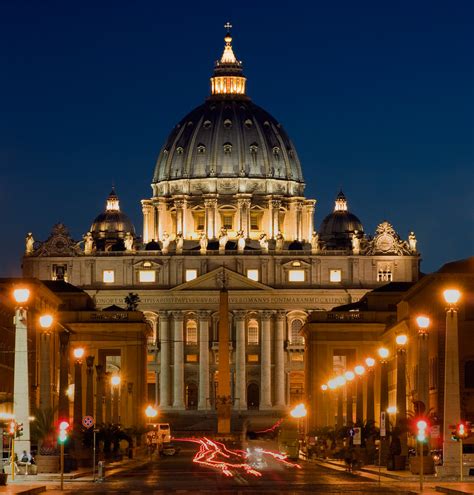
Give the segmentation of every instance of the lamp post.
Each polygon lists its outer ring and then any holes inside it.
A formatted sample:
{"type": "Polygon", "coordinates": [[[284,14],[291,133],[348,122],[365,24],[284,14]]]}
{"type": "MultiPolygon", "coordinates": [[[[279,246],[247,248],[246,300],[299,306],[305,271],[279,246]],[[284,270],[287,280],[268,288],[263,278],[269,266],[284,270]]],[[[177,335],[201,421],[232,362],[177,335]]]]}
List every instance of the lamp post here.
{"type": "Polygon", "coordinates": [[[406,334],[400,334],[396,336],[397,352],[396,386],[396,420],[395,424],[398,429],[400,435],[401,455],[407,455],[407,437],[405,429],[406,423],[406,347],[408,339],[406,334]]]}
{"type": "Polygon", "coordinates": [[[112,416],[112,420],[113,424],[120,424],[119,406],[120,390],[121,379],[120,375],[116,374],[111,377],[111,382],[113,393],[113,401],[112,416]]]}
{"type": "Polygon", "coordinates": [[[50,330],[53,323],[53,317],[48,314],[40,316],[39,320],[39,324],[43,331],[40,335],[40,367],[39,371],[40,385],[40,407],[44,410],[51,407],[51,347],[51,335],[50,330]]]}
{"type": "Polygon", "coordinates": [[[430,324],[430,319],[426,316],[421,316],[421,315],[416,318],[416,322],[418,327],[418,367],[417,400],[422,404],[426,411],[429,410],[429,385],[428,381],[429,371],[428,342],[428,334],[427,330],[430,324]]]}
{"type": "MultiPolygon", "coordinates": [[[[334,398],[331,393],[328,408],[330,411],[330,415],[332,415],[331,423],[330,425],[328,421],[328,426],[334,426],[334,398]]],[[[333,378],[334,379],[330,379],[327,383],[329,391],[334,392],[337,388],[337,384],[335,379],[333,378]]],[[[337,419],[336,417],[336,421],[337,423],[337,419]]]]}
{"type": "MultiPolygon", "coordinates": [[[[145,410],[145,416],[146,416],[149,423],[152,423],[152,421],[158,414],[158,410],[154,407],[150,405],[149,404],[145,410]]],[[[148,440],[148,434],[147,437],[147,448],[149,453],[149,457],[151,461],[153,450],[153,441],[154,439],[150,439],[151,441],[148,440]]],[[[154,432],[151,434],[157,435],[161,432],[157,431],[159,432],[154,432]]],[[[155,439],[157,440],[159,441],[159,439],[155,439]]]]}
{"type": "Polygon", "coordinates": [[[14,408],[13,412],[16,423],[23,423],[23,436],[15,442],[15,450],[12,454],[13,456],[16,452],[19,456],[23,449],[30,453],[31,447],[30,439],[29,410],[30,405],[29,388],[28,357],[27,309],[27,304],[30,297],[30,291],[26,288],[16,288],[13,292],[13,297],[16,303],[15,312],[15,343],[14,366],[14,408]]]}
{"type": "Polygon", "coordinates": [[[375,392],[375,359],[371,357],[367,357],[365,361],[367,368],[367,394],[366,417],[366,421],[374,423],[375,421],[375,400],[374,396],[375,392]]]}
{"type": "MultiPolygon", "coordinates": [[[[298,432],[301,437],[302,431],[303,433],[302,422],[307,415],[307,411],[305,406],[303,403],[299,403],[301,404],[296,405],[293,410],[290,411],[290,415],[297,420],[298,432]]],[[[298,458],[299,456],[299,451],[298,453],[298,458]]]]}
{"type": "Polygon", "coordinates": [[[82,423],[82,377],[82,362],[85,351],[83,347],[79,347],[74,349],[73,354],[75,359],[74,372],[74,382],[75,380],[74,390],[73,429],[76,436],[80,431],[82,423]]]}
{"type": "Polygon", "coordinates": [[[362,378],[365,373],[365,367],[361,365],[356,365],[354,370],[356,377],[356,421],[357,425],[362,426],[363,424],[363,382],[362,378]]]}
{"type": "Polygon", "coordinates": [[[323,412],[323,416],[325,419],[325,426],[329,426],[329,411],[328,394],[328,390],[329,388],[327,384],[323,384],[322,386],[321,384],[322,398],[323,412]]]}
{"type": "Polygon", "coordinates": [[[380,358],[380,420],[381,436],[380,455],[379,457],[382,463],[385,464],[388,451],[388,444],[387,435],[389,428],[389,422],[385,419],[388,406],[388,364],[387,359],[389,355],[388,349],[382,347],[378,349],[378,354],[380,358]],[[383,431],[383,421],[385,421],[385,435],[382,436],[383,431]]]}
{"type": "Polygon", "coordinates": [[[460,400],[459,363],[458,319],[457,304],[461,296],[460,290],[454,289],[446,289],[443,294],[445,300],[448,305],[446,315],[445,359],[444,396],[443,435],[443,463],[442,472],[444,476],[456,475],[460,474],[458,459],[459,446],[451,437],[450,425],[455,425],[461,420],[460,400]]]}
{"type": "Polygon", "coordinates": [[[353,388],[352,383],[355,377],[355,373],[352,371],[347,371],[344,375],[346,382],[346,424],[350,427],[353,423],[353,388]]]}
{"type": "Polygon", "coordinates": [[[335,378],[335,382],[337,387],[337,421],[336,423],[338,428],[342,427],[344,423],[343,418],[343,388],[346,382],[346,377],[340,375],[335,378]]]}

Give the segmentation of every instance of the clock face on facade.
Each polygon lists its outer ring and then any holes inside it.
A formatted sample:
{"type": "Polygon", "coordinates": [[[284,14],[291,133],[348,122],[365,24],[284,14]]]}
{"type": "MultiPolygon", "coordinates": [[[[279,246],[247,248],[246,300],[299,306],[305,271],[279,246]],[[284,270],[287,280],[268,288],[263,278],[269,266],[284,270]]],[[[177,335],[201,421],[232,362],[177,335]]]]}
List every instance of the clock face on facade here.
{"type": "Polygon", "coordinates": [[[394,241],[392,237],[386,234],[383,234],[377,239],[376,244],[378,250],[383,252],[387,252],[391,250],[392,250],[394,241]]]}

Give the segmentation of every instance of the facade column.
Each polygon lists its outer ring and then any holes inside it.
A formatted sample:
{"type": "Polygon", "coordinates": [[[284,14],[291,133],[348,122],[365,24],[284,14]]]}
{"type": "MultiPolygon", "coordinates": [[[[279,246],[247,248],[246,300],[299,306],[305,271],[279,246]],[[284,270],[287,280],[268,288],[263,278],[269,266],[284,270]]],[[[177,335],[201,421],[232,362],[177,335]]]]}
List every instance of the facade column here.
{"type": "Polygon", "coordinates": [[[159,201],[155,207],[156,217],[156,221],[154,227],[153,234],[155,240],[161,240],[166,229],[165,230],[166,225],[165,218],[167,208],[165,201],[159,201]]]}
{"type": "Polygon", "coordinates": [[[273,231],[274,222],[273,203],[273,198],[269,196],[268,205],[268,213],[269,217],[268,220],[268,238],[273,238],[275,234],[273,231]]]}
{"type": "Polygon", "coordinates": [[[153,236],[153,229],[152,231],[153,223],[153,206],[150,200],[142,200],[143,226],[143,243],[147,243],[151,241],[153,236]]]}
{"type": "Polygon", "coordinates": [[[386,413],[386,420],[385,424],[386,428],[386,436],[381,439],[381,459],[382,465],[386,465],[389,447],[389,433],[390,427],[389,420],[387,412],[389,396],[388,383],[388,363],[386,360],[382,360],[380,364],[380,411],[386,413]]]}
{"type": "Polygon", "coordinates": [[[48,332],[42,332],[40,335],[40,406],[42,410],[52,407],[51,398],[51,347],[51,334],[48,332]]]}
{"type": "Polygon", "coordinates": [[[275,387],[275,407],[282,408],[286,406],[285,396],[285,351],[284,347],[285,337],[285,326],[286,318],[285,311],[279,311],[276,313],[275,332],[275,371],[274,375],[275,387]]]}
{"type": "Polygon", "coordinates": [[[347,382],[346,380],[346,425],[348,426],[352,426],[353,424],[353,382],[348,380],[347,382]]]}
{"type": "Polygon", "coordinates": [[[337,427],[341,429],[344,424],[343,413],[343,387],[339,386],[336,391],[337,395],[337,427]]]}
{"type": "Polygon", "coordinates": [[[184,333],[183,329],[184,317],[182,311],[173,311],[174,327],[173,337],[174,343],[173,381],[174,387],[173,408],[178,409],[184,409],[185,406],[184,401],[184,333]]]}
{"type": "Polygon", "coordinates": [[[315,205],[315,201],[313,200],[308,200],[305,202],[306,210],[306,221],[305,238],[308,242],[311,240],[314,229],[314,219],[315,205]]]}
{"type": "Polygon", "coordinates": [[[235,383],[234,400],[234,409],[242,410],[247,408],[246,395],[246,332],[245,325],[246,311],[234,311],[234,317],[236,324],[236,340],[235,363],[235,383]]]}
{"type": "Polygon", "coordinates": [[[82,358],[77,358],[74,364],[74,394],[73,417],[73,423],[74,431],[77,435],[81,431],[82,427],[83,405],[82,382],[82,358]]]}
{"type": "Polygon", "coordinates": [[[262,325],[261,332],[261,382],[260,405],[261,410],[269,409],[272,407],[271,398],[271,344],[272,340],[271,335],[271,318],[274,312],[270,311],[262,311],[261,316],[262,325]]]}
{"type": "Polygon", "coordinates": [[[97,425],[101,425],[104,421],[103,411],[104,401],[104,369],[103,365],[96,365],[96,407],[95,420],[97,425]]]}
{"type": "Polygon", "coordinates": [[[174,201],[174,205],[176,209],[176,230],[174,233],[175,235],[180,234],[180,233],[184,235],[184,211],[185,201],[181,199],[175,199],[174,201]]]}
{"type": "Polygon", "coordinates": [[[86,361],[86,367],[87,365],[86,374],[86,402],[85,415],[94,416],[93,411],[94,413],[94,401],[93,378],[93,373],[94,369],[93,366],[94,360],[94,356],[90,355],[92,356],[87,356],[86,361]]]}
{"type": "Polygon", "coordinates": [[[273,216],[272,223],[272,238],[275,238],[280,230],[280,214],[281,200],[277,199],[273,199],[272,202],[272,218],[273,216]]]}
{"type": "Polygon", "coordinates": [[[429,365],[428,342],[428,332],[418,332],[418,369],[417,400],[423,402],[425,407],[425,411],[429,411],[429,365]]]}
{"type": "Polygon", "coordinates": [[[213,197],[213,198],[204,198],[205,213],[205,217],[206,231],[208,239],[215,239],[217,230],[216,225],[216,219],[217,213],[216,215],[217,205],[217,198],[213,197]]]}
{"type": "Polygon", "coordinates": [[[366,421],[375,422],[375,401],[374,397],[375,387],[375,372],[374,367],[369,367],[367,370],[367,387],[366,410],[366,421]]]}
{"type": "Polygon", "coordinates": [[[238,198],[237,202],[239,215],[238,230],[242,230],[245,238],[250,238],[250,212],[251,200],[248,198],[238,198]]]}
{"type": "Polygon", "coordinates": [[[301,242],[302,240],[302,213],[303,203],[299,201],[295,203],[296,221],[296,230],[297,240],[301,242]]]}
{"type": "Polygon", "coordinates": [[[359,427],[363,425],[363,381],[362,376],[358,375],[356,377],[356,423],[359,427]]]}
{"type": "MultiPolygon", "coordinates": [[[[406,363],[407,355],[405,345],[399,345],[397,349],[396,387],[396,422],[395,426],[399,428],[402,432],[406,422],[407,417],[406,410],[406,363]]],[[[407,435],[405,431],[400,434],[400,439],[402,451],[400,455],[407,455],[407,435]]]]}
{"type": "Polygon", "coordinates": [[[105,408],[105,424],[111,424],[112,420],[112,393],[111,376],[112,376],[110,372],[104,372],[104,386],[105,408]]]}
{"type": "Polygon", "coordinates": [[[168,408],[170,405],[170,377],[169,373],[170,369],[170,349],[169,326],[169,316],[167,311],[161,311],[158,313],[159,317],[159,328],[160,350],[160,408],[168,408]]]}
{"type": "Polygon", "coordinates": [[[205,410],[209,409],[208,401],[210,398],[210,393],[209,360],[209,339],[210,311],[201,311],[198,313],[199,323],[199,393],[198,410],[205,410]]]}
{"type": "Polygon", "coordinates": [[[60,365],[59,388],[58,415],[61,420],[69,421],[69,399],[67,394],[68,386],[69,362],[69,347],[70,333],[66,331],[62,331],[59,333],[60,347],[60,365]]]}

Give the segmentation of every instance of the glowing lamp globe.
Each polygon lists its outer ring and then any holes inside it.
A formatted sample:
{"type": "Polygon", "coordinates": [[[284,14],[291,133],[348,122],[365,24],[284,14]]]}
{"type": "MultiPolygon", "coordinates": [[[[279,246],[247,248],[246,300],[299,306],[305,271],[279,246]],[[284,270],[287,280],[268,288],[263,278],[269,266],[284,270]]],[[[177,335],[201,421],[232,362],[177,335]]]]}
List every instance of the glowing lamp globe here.
{"type": "Polygon", "coordinates": [[[306,416],[307,415],[307,411],[304,404],[301,403],[296,406],[295,407],[290,413],[290,415],[294,418],[302,418],[306,416]]]}
{"type": "Polygon", "coordinates": [[[420,329],[426,329],[429,327],[430,323],[430,318],[426,316],[421,315],[416,318],[416,320],[417,324],[420,329]]]}
{"type": "Polygon", "coordinates": [[[323,384],[322,386],[321,384],[321,389],[322,391],[326,391],[328,389],[328,385],[327,384],[323,384]]]}
{"type": "Polygon", "coordinates": [[[447,303],[451,305],[457,304],[461,296],[461,294],[459,290],[455,289],[448,289],[443,292],[443,294],[444,298],[447,303]]]}
{"type": "Polygon", "coordinates": [[[121,380],[120,376],[116,375],[113,375],[111,379],[111,384],[115,386],[116,386],[120,385],[121,381],[121,380]]]}
{"type": "Polygon", "coordinates": [[[346,378],[343,376],[341,375],[335,378],[336,384],[338,386],[344,386],[346,382],[346,378]]]}
{"type": "Polygon", "coordinates": [[[397,345],[402,346],[406,345],[408,339],[407,336],[408,335],[402,334],[396,336],[396,341],[397,345]]]}
{"type": "Polygon", "coordinates": [[[378,349],[378,353],[380,357],[380,358],[385,359],[389,356],[389,352],[387,348],[383,348],[383,347],[378,349]]]}
{"type": "Polygon", "coordinates": [[[84,355],[85,351],[84,348],[75,348],[73,352],[75,358],[77,359],[81,359],[84,355]]]}
{"type": "Polygon", "coordinates": [[[365,370],[364,366],[360,365],[358,365],[354,368],[354,372],[358,375],[360,376],[364,374],[365,370]]]}
{"type": "Polygon", "coordinates": [[[347,371],[344,376],[345,376],[346,380],[349,381],[353,380],[355,377],[355,376],[354,372],[350,371],[347,371]]]}
{"type": "Polygon", "coordinates": [[[153,418],[157,416],[158,414],[158,412],[153,406],[149,405],[145,410],[145,415],[149,418],[153,418]]]}
{"type": "Polygon", "coordinates": [[[375,359],[370,357],[366,358],[366,365],[370,368],[374,366],[375,366],[375,359]]]}
{"type": "Polygon", "coordinates": [[[53,323],[53,318],[51,315],[47,314],[40,316],[39,321],[40,326],[44,329],[47,329],[51,327],[53,323]]]}
{"type": "Polygon", "coordinates": [[[337,388],[337,384],[335,379],[332,379],[328,381],[328,385],[329,389],[333,390],[337,388]]]}
{"type": "Polygon", "coordinates": [[[20,304],[22,303],[26,303],[29,299],[30,293],[29,289],[25,288],[18,288],[13,291],[13,296],[16,302],[20,304]]]}

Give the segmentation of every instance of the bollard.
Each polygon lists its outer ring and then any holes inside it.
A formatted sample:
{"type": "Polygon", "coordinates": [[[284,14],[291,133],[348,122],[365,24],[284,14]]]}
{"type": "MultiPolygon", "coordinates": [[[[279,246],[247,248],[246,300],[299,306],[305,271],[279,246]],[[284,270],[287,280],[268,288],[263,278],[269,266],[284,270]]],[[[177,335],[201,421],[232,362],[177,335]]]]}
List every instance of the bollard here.
{"type": "Polygon", "coordinates": [[[105,481],[105,462],[103,461],[99,461],[97,467],[97,480],[98,482],[102,482],[105,481]]]}

